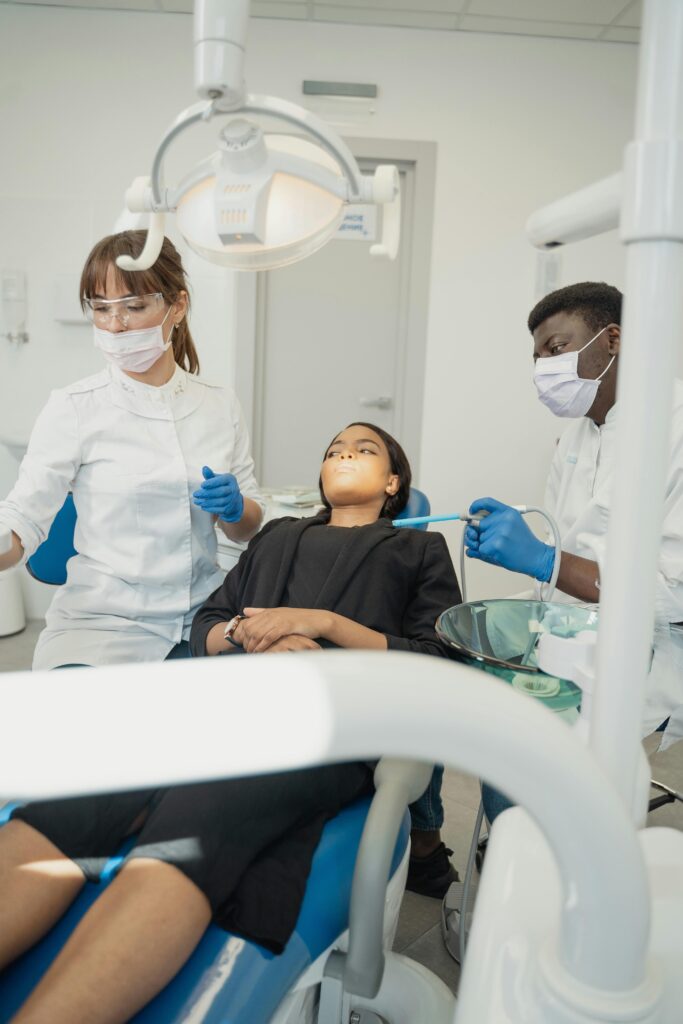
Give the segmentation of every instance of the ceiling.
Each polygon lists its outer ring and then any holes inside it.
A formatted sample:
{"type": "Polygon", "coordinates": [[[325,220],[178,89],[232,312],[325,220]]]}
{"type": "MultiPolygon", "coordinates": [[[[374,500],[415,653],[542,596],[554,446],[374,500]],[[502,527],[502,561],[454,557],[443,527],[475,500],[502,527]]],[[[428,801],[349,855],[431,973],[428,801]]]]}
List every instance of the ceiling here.
{"type": "MultiPolygon", "coordinates": [[[[251,0],[251,15],[260,17],[453,31],[465,31],[597,40],[624,43],[638,43],[642,0],[251,0]]],[[[5,3],[28,3],[34,5],[190,13],[193,8],[193,0],[0,0],[5,3]]]]}

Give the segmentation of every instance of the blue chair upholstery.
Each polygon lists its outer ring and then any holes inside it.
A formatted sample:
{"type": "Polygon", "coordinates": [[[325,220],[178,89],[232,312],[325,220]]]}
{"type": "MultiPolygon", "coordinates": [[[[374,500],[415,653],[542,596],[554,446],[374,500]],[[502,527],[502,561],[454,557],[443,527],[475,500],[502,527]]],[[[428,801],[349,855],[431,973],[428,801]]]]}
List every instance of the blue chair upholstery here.
{"type": "MultiPolygon", "coordinates": [[[[348,924],[348,908],[356,854],[371,799],[366,797],[349,806],[327,824],[314,858],[296,929],[283,953],[279,957],[250,942],[235,946],[235,937],[211,924],[188,962],[167,987],[132,1020],[132,1024],[178,1024],[189,1019],[200,1020],[205,1024],[266,1024],[301,973],[344,932],[348,924]]],[[[100,884],[87,883],[70,909],[41,942],[0,974],[0,1024],[7,1023],[40,979],[94,900],[112,879],[125,854],[126,848],[106,865],[100,884]]],[[[395,873],[408,845],[411,818],[406,811],[394,852],[391,873],[395,873]]],[[[0,811],[0,824],[9,817],[10,806],[0,811]]]]}
{"type": "MultiPolygon", "coordinates": [[[[408,502],[404,510],[396,516],[396,519],[402,519],[426,516],[431,513],[431,508],[430,503],[426,495],[418,489],[411,487],[408,502]]],[[[427,530],[427,524],[415,527],[415,529],[427,530]]]]}
{"type": "Polygon", "coordinates": [[[67,580],[67,562],[76,552],[73,541],[77,515],[72,495],[68,494],[62,507],[56,516],[46,539],[27,561],[27,567],[32,576],[41,582],[54,585],[63,585],[67,580]]]}

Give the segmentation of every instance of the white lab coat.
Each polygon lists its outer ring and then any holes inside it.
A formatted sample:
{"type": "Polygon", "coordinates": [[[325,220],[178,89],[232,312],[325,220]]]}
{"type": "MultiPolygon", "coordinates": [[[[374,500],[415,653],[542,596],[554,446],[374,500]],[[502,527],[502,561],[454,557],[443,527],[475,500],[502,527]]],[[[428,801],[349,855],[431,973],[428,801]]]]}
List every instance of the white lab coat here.
{"type": "MultiPolygon", "coordinates": [[[[671,459],[666,486],[662,537],[656,587],[656,622],[652,662],[646,695],[643,735],[649,734],[669,716],[670,720],[661,748],[683,736],[683,627],[673,629],[670,624],[683,622],[683,382],[675,381],[671,439],[671,459]]],[[[617,405],[610,410],[603,426],[599,427],[587,417],[572,422],[560,439],[552,462],[546,490],[545,507],[555,517],[561,534],[563,550],[597,562],[602,575],[605,564],[607,527],[609,521],[615,452],[617,405]]],[[[558,599],[567,596],[557,592],[558,599]]]]}
{"type": "Polygon", "coordinates": [[[243,493],[264,507],[254,476],[247,431],[238,402],[232,391],[209,384],[177,367],[171,380],[161,388],[144,385],[111,366],[97,374],[53,392],[37,420],[14,488],[0,507],[0,524],[18,533],[28,558],[42,542],[70,489],[78,512],[75,536],[76,555],[69,561],[67,583],[56,591],[34,654],[34,668],[51,668],[67,663],[101,664],[164,659],[176,643],[187,638],[195,610],[222,581],[224,574],[217,568],[217,540],[212,516],[193,505],[192,493],[202,482],[202,466],[234,474],[243,493]]]}

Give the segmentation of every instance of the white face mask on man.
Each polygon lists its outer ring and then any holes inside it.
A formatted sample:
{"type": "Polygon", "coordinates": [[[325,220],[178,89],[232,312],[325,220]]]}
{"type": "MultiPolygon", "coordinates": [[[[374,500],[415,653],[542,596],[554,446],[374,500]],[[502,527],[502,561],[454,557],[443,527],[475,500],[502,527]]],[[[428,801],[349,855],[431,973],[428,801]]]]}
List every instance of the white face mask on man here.
{"type": "Polygon", "coordinates": [[[170,346],[174,325],[172,325],[168,340],[164,343],[162,327],[171,311],[170,307],[162,322],[153,327],[127,331],[113,332],[94,326],[94,345],[101,349],[107,359],[123,371],[142,373],[151,367],[170,346]]]}
{"type": "Polygon", "coordinates": [[[556,415],[560,417],[577,418],[585,416],[594,402],[600,382],[611,366],[617,356],[613,356],[603,373],[596,379],[580,378],[578,374],[578,355],[591,345],[607,327],[600,330],[590,341],[579,350],[537,359],[534,369],[534,381],[540,401],[556,415]]]}

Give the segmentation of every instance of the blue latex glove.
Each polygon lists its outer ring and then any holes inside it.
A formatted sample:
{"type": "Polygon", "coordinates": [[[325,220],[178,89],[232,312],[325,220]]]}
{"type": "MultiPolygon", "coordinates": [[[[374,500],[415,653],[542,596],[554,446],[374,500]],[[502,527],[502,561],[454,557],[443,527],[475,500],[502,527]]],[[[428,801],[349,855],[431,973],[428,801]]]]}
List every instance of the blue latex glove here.
{"type": "Polygon", "coordinates": [[[242,518],[244,507],[244,500],[235,476],[231,474],[215,474],[209,467],[204,466],[202,470],[204,480],[200,488],[193,493],[194,504],[203,510],[216,515],[222,520],[229,523],[239,522],[242,518]]]}
{"type": "Polygon", "coordinates": [[[465,538],[467,555],[515,572],[524,573],[546,583],[552,575],[555,557],[555,548],[540,541],[526,524],[521,514],[513,508],[491,498],[481,498],[472,503],[468,512],[473,515],[485,510],[489,513],[478,526],[471,524],[466,527],[465,538]]]}

